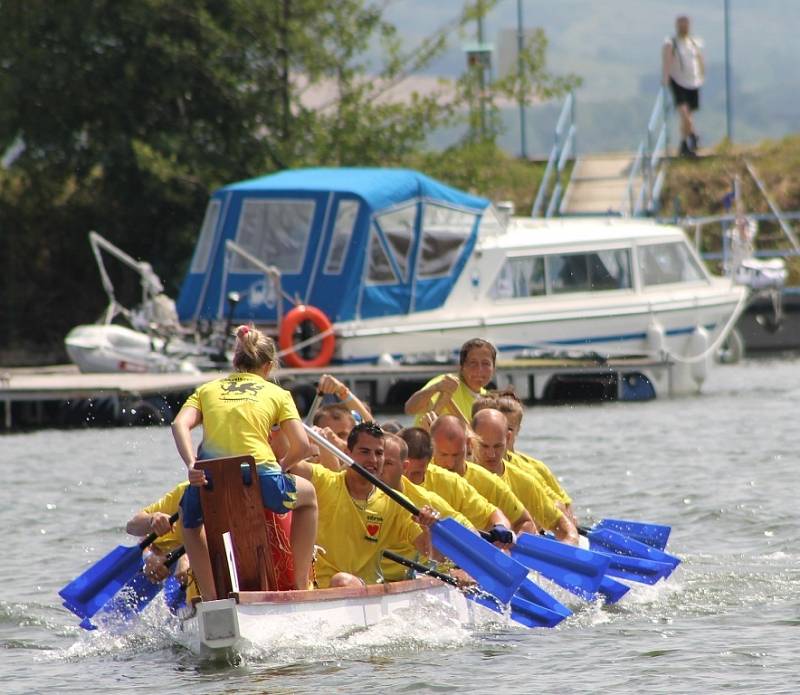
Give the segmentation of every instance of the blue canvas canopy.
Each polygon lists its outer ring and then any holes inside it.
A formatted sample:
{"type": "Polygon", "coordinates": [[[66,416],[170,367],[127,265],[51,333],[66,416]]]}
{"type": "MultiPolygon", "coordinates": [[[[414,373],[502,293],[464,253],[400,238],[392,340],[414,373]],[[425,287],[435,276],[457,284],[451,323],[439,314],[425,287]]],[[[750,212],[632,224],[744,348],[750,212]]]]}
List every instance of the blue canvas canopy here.
{"type": "MultiPolygon", "coordinates": [[[[413,170],[380,168],[320,168],[291,170],[228,185],[212,193],[191,263],[177,302],[180,319],[185,322],[227,317],[226,295],[235,290],[242,298],[234,313],[235,319],[267,323],[276,321],[277,295],[273,284],[244,255],[225,249],[228,239],[259,260],[280,270],[282,291],[294,299],[321,308],[333,322],[435,309],[445,301],[475,244],[479,223],[489,202],[440,183],[413,170]]],[[[284,312],[292,306],[284,301],[284,312]]]]}

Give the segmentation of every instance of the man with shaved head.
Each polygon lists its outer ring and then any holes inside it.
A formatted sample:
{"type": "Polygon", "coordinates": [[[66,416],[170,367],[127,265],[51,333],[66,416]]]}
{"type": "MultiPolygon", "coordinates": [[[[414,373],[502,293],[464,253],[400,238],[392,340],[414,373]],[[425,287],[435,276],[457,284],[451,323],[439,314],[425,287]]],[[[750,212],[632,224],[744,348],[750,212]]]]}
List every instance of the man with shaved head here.
{"type": "Polygon", "coordinates": [[[495,409],[484,409],[476,413],[472,421],[472,428],[476,439],[473,444],[473,455],[477,463],[505,481],[529,511],[538,526],[554,532],[557,539],[573,544],[578,545],[578,535],[576,527],[556,505],[536,479],[521,469],[505,465],[504,459],[508,445],[508,423],[504,414],[495,409]]]}
{"type": "Polygon", "coordinates": [[[460,418],[450,415],[443,415],[435,420],[430,431],[433,447],[433,458],[432,463],[459,475],[466,480],[484,497],[503,512],[512,522],[512,530],[517,533],[526,532],[537,533],[537,529],[531,515],[522,502],[502,479],[467,459],[467,449],[468,439],[466,426],[460,418]]]}

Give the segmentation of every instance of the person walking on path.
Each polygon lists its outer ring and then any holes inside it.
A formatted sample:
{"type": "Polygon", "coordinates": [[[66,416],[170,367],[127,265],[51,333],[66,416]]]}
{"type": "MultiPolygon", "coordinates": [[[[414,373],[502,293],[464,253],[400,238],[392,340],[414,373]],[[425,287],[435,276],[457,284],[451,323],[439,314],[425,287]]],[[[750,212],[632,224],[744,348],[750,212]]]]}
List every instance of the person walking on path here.
{"type": "Polygon", "coordinates": [[[665,39],[662,49],[662,84],[671,88],[675,105],[680,117],[681,141],[680,156],[696,156],[698,145],[698,138],[694,127],[693,114],[699,107],[699,91],[704,81],[705,71],[701,40],[690,34],[690,19],[683,14],[676,19],[676,34],[665,39]]]}

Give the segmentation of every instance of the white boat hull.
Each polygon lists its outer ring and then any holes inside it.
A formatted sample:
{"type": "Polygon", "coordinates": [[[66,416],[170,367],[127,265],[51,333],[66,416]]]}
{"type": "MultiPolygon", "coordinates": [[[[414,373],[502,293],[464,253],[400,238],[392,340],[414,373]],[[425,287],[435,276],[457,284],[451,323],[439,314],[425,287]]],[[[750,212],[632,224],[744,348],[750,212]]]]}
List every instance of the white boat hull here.
{"type": "Polygon", "coordinates": [[[261,636],[272,634],[281,634],[296,627],[296,622],[302,618],[305,624],[324,624],[327,630],[339,628],[343,630],[369,627],[394,612],[413,609],[425,600],[435,600],[447,605],[460,623],[468,625],[476,623],[476,615],[497,616],[486,609],[466,599],[460,591],[436,580],[422,578],[413,580],[370,586],[363,589],[337,589],[310,591],[257,592],[241,592],[238,597],[196,604],[193,615],[182,621],[181,642],[193,652],[205,658],[226,659],[258,643],[261,636]]]}

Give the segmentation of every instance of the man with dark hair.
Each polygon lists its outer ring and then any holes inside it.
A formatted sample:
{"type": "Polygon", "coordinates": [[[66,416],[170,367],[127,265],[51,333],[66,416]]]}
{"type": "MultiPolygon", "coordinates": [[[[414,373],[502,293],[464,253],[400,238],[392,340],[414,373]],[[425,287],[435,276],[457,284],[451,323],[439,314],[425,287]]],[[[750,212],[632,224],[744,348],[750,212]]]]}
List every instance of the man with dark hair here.
{"type": "MultiPolygon", "coordinates": [[[[316,490],[319,508],[317,543],[322,549],[314,565],[315,582],[320,588],[350,586],[358,587],[379,581],[379,567],[382,549],[406,543],[411,544],[424,556],[430,553],[430,537],[427,530],[440,516],[429,506],[421,507],[419,516],[414,517],[351,467],[335,473],[320,465],[304,462],[294,467],[293,472],[310,480],[316,490]]],[[[375,422],[357,424],[348,435],[347,448],[350,457],[377,478],[383,473],[385,434],[375,422]]]]}
{"type": "Polygon", "coordinates": [[[407,428],[398,435],[403,439],[408,447],[408,460],[405,470],[406,477],[413,483],[437,494],[449,503],[451,507],[466,517],[476,529],[490,530],[493,541],[505,546],[513,542],[510,522],[502,510],[489,502],[463,478],[438,466],[429,466],[433,450],[430,435],[422,428],[407,428]]]}
{"type": "Polygon", "coordinates": [[[415,415],[415,425],[419,426],[423,421],[427,412],[432,411],[435,415],[448,414],[463,418],[464,422],[469,422],[472,403],[480,395],[484,394],[486,386],[490,383],[494,375],[497,354],[493,344],[483,339],[476,338],[465,342],[461,347],[459,360],[460,368],[458,374],[444,374],[433,378],[426,385],[411,396],[405,404],[405,412],[410,415],[415,415]]]}
{"type": "Polygon", "coordinates": [[[696,156],[698,140],[693,121],[693,112],[699,109],[699,92],[704,80],[704,61],[702,53],[702,42],[690,34],[690,19],[682,14],[676,20],[676,32],[674,36],[665,38],[662,49],[662,84],[671,89],[675,106],[679,114],[682,140],[680,152],[681,156],[696,156]]]}

